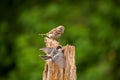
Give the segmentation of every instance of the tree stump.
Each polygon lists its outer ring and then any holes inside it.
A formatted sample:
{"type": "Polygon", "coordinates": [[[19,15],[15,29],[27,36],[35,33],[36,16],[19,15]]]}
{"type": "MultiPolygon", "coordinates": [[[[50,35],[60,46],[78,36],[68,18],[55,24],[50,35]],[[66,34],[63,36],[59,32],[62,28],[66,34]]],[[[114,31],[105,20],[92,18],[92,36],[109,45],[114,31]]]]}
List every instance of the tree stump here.
{"type": "MultiPolygon", "coordinates": [[[[44,68],[43,76],[43,80],[76,80],[76,72],[75,57],[75,47],[70,45],[67,45],[63,47],[65,59],[66,59],[66,67],[64,68],[60,68],[51,61],[48,60],[48,62],[47,60],[44,68]]],[[[60,46],[59,42],[56,41],[56,40],[45,37],[45,39],[46,47],[50,47],[54,48],[58,46],[59,44],[60,46]]]]}

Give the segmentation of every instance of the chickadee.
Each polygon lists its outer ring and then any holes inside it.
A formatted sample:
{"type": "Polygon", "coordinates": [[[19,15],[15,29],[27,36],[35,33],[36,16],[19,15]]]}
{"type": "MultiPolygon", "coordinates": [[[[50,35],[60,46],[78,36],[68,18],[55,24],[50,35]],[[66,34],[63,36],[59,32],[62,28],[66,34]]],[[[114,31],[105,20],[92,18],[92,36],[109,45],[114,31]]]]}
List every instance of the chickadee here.
{"type": "MultiPolygon", "coordinates": [[[[61,68],[65,68],[66,64],[66,62],[65,58],[63,54],[62,48],[63,47],[59,46],[58,47],[54,49],[54,47],[51,52],[51,53],[46,53],[50,55],[39,55],[42,59],[47,60],[51,59],[53,63],[57,65],[61,68]]],[[[47,51],[49,52],[51,51],[49,51],[51,49],[49,48],[50,49],[46,51],[43,52],[47,52],[47,51]]],[[[47,49],[48,49],[48,48],[45,48],[47,49]]]]}
{"type": "Polygon", "coordinates": [[[52,29],[52,30],[45,34],[38,34],[40,35],[48,37],[48,38],[57,39],[64,33],[64,26],[59,26],[57,27],[52,29]]]}

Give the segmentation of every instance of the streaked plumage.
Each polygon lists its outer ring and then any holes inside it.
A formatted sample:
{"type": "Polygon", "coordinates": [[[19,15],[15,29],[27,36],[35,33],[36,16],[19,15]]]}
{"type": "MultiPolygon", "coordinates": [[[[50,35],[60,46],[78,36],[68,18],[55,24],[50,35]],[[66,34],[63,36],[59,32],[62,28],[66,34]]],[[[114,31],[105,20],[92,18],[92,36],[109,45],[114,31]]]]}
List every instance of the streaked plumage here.
{"type": "Polygon", "coordinates": [[[45,36],[49,37],[47,38],[58,39],[64,32],[64,28],[65,30],[64,26],[59,26],[57,27],[52,29],[52,30],[45,34],[41,34],[39,35],[45,36]]]}

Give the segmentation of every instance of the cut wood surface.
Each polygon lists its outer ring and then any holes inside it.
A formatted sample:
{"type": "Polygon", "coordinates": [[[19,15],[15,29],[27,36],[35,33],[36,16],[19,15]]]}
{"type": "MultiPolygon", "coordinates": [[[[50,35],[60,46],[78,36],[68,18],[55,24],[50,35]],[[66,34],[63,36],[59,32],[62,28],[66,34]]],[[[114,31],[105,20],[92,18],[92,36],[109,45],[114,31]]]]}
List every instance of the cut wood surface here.
{"type": "MultiPolygon", "coordinates": [[[[50,60],[46,61],[46,63],[44,69],[43,76],[43,80],[76,80],[76,72],[75,57],[75,47],[70,45],[67,45],[63,47],[65,59],[66,59],[66,67],[65,68],[61,68],[56,65],[51,61],[50,60]]],[[[59,42],[56,41],[56,40],[45,37],[45,39],[46,47],[50,47],[54,48],[58,46],[59,44],[60,46],[59,42]]]]}

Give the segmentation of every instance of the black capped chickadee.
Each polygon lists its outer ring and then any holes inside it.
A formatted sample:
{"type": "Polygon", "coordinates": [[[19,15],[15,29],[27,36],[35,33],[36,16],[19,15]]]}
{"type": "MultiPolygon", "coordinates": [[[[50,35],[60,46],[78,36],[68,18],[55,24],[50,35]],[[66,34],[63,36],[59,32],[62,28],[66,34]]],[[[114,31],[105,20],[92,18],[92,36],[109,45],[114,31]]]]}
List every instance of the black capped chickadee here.
{"type": "Polygon", "coordinates": [[[52,29],[52,30],[45,34],[38,34],[40,35],[48,37],[48,38],[57,39],[64,33],[64,28],[65,30],[64,26],[60,25],[62,26],[59,26],[55,28],[52,29]]]}
{"type": "Polygon", "coordinates": [[[59,66],[61,68],[65,68],[66,64],[66,61],[64,56],[63,51],[61,46],[59,46],[55,48],[42,48],[42,50],[46,53],[47,52],[48,55],[39,55],[42,59],[46,60],[50,60],[55,64],[59,66]],[[44,49],[45,50],[43,50],[43,49],[44,49]],[[48,50],[46,50],[46,49],[47,49],[48,50]],[[52,50],[51,51],[51,49],[52,49],[52,50]]]}

